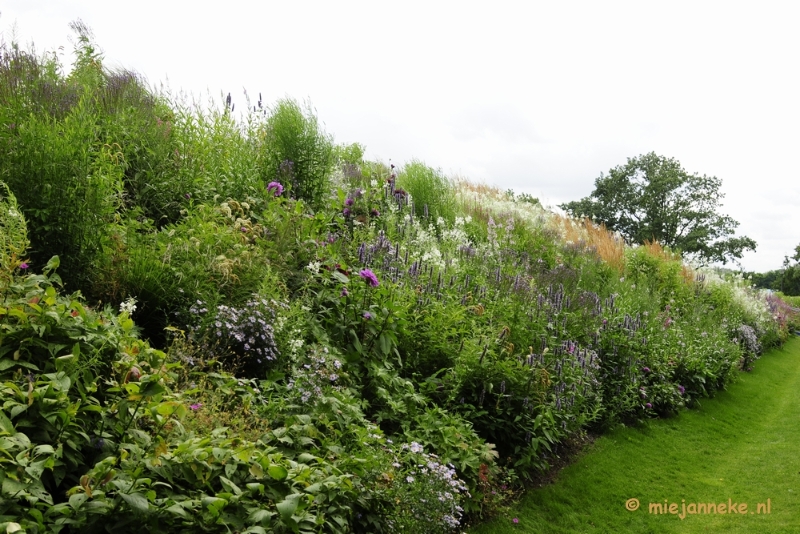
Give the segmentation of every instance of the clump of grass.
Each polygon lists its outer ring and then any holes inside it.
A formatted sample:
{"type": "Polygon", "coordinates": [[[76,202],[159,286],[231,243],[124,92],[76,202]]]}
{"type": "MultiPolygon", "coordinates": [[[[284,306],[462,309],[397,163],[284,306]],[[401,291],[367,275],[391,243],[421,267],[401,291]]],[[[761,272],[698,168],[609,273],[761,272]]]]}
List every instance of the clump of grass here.
{"type": "Polygon", "coordinates": [[[397,179],[398,187],[402,188],[412,195],[414,207],[414,214],[419,217],[429,216],[434,220],[441,217],[451,224],[455,219],[457,206],[453,185],[441,171],[430,167],[418,160],[412,160],[409,164],[405,165],[399,173],[397,179]]]}
{"type": "Polygon", "coordinates": [[[262,177],[265,183],[276,180],[289,187],[289,196],[303,200],[316,210],[322,206],[329,191],[329,181],[337,155],[331,136],[324,132],[315,114],[309,105],[304,108],[293,99],[287,98],[278,101],[270,111],[265,123],[256,129],[255,136],[262,167],[262,177]]]}
{"type": "Polygon", "coordinates": [[[576,220],[558,215],[554,217],[555,223],[560,229],[565,240],[575,243],[583,242],[592,248],[605,263],[620,273],[624,272],[625,264],[625,243],[621,237],[611,232],[603,225],[598,225],[587,218],[576,220]]]}

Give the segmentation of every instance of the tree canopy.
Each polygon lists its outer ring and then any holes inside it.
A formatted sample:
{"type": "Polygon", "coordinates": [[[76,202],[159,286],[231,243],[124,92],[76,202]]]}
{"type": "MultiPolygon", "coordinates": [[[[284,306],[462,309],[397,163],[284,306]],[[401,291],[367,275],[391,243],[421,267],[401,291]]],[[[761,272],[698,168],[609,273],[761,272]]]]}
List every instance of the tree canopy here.
{"type": "Polygon", "coordinates": [[[574,217],[588,217],[612,230],[619,232],[628,242],[641,244],[647,241],[657,241],[701,261],[726,263],[733,259],[741,259],[744,250],[755,250],[756,242],[748,237],[735,237],[734,232],[739,223],[729,216],[718,213],[724,194],[720,192],[721,180],[717,177],[687,173],[677,160],[651,153],[628,159],[627,164],[615,167],[595,180],[595,188],[589,197],[559,205],[574,217]]]}

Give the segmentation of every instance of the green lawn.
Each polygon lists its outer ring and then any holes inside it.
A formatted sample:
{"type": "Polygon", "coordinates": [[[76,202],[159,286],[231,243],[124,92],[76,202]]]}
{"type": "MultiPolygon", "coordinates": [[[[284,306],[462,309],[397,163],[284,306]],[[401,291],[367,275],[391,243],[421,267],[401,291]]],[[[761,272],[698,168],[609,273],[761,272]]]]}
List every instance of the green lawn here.
{"type": "Polygon", "coordinates": [[[702,406],[670,419],[651,421],[646,427],[619,429],[600,438],[573,463],[559,474],[555,483],[530,492],[505,516],[469,530],[473,534],[506,533],[670,533],[718,532],[735,533],[800,533],[800,339],[794,338],[782,348],[770,351],[754,364],[754,371],[740,374],[740,379],[726,391],[702,402],[702,406]],[[747,505],[746,513],[707,513],[679,517],[684,501],[687,506],[691,503],[734,503],[747,505]],[[662,504],[677,503],[678,515],[649,513],[650,503],[662,504]],[[636,498],[641,506],[635,511],[626,510],[626,501],[636,498]],[[769,512],[757,513],[758,503],[769,504],[769,512]]]}

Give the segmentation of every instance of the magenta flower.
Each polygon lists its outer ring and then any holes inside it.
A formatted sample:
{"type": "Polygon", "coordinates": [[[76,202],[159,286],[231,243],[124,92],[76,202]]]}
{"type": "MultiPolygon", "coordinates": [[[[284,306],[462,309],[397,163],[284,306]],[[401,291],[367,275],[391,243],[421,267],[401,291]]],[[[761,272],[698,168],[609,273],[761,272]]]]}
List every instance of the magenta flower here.
{"type": "Polygon", "coordinates": [[[373,287],[379,287],[379,282],[377,276],[369,269],[365,269],[360,271],[359,275],[363,278],[373,287]]]}
{"type": "Polygon", "coordinates": [[[29,265],[26,263],[24,262],[19,265],[19,269],[24,270],[29,268],[29,265]]]}
{"type": "Polygon", "coordinates": [[[346,217],[350,215],[351,211],[349,208],[344,208],[343,213],[344,216],[346,217]]]}
{"type": "Polygon", "coordinates": [[[651,409],[652,408],[652,404],[648,402],[648,403],[645,404],[645,405],[647,409],[651,409]]]}
{"type": "Polygon", "coordinates": [[[202,404],[203,403],[195,403],[190,405],[190,409],[194,411],[196,411],[201,408],[202,404]]]}
{"type": "Polygon", "coordinates": [[[354,202],[353,198],[347,198],[344,205],[349,207],[353,205],[354,203],[354,202]]]}
{"type": "Polygon", "coordinates": [[[515,517],[515,518],[512,519],[512,521],[514,524],[518,524],[519,523],[519,519],[515,517]]]}
{"type": "Polygon", "coordinates": [[[274,191],[274,196],[277,196],[276,197],[281,195],[283,191],[283,187],[279,182],[275,182],[273,181],[268,184],[267,188],[267,192],[274,191]]]}
{"type": "Polygon", "coordinates": [[[649,373],[650,371],[649,367],[644,367],[643,370],[645,373],[649,373]]]}

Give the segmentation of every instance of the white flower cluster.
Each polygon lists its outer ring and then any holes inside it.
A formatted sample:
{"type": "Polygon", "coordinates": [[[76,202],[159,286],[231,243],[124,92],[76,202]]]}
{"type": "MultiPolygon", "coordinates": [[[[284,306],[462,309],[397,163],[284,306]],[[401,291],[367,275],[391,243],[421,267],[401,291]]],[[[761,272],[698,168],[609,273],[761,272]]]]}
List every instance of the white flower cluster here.
{"type": "Polygon", "coordinates": [[[126,313],[129,315],[133,313],[137,308],[136,304],[137,302],[135,298],[131,297],[125,301],[121,303],[119,307],[120,313],[126,313]]]}

